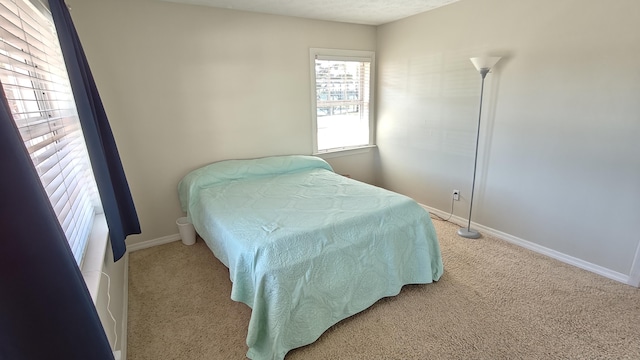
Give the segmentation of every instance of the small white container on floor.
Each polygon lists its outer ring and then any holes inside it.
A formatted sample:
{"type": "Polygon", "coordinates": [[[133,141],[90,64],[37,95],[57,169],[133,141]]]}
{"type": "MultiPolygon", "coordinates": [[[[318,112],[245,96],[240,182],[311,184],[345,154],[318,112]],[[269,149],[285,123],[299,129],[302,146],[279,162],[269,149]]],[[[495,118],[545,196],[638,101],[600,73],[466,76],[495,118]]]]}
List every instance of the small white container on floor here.
{"type": "Polygon", "coordinates": [[[196,234],[194,226],[190,223],[187,217],[182,217],[177,219],[176,223],[178,227],[180,236],[183,244],[188,245],[193,245],[196,241],[196,234]]]}

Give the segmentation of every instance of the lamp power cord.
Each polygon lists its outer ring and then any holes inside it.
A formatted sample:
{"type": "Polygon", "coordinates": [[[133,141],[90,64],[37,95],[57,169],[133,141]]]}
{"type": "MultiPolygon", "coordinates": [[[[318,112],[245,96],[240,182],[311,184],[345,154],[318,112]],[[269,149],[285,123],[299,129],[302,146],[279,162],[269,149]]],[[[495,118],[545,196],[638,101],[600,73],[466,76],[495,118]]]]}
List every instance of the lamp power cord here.
{"type": "Polygon", "coordinates": [[[447,222],[451,222],[449,221],[451,218],[453,213],[454,205],[454,198],[452,197],[451,201],[450,212],[447,218],[446,219],[438,215],[431,213],[430,214],[431,218],[435,220],[447,222]]]}
{"type": "Polygon", "coordinates": [[[108,282],[107,283],[107,311],[111,318],[114,324],[114,344],[113,346],[114,352],[117,347],[118,336],[117,331],[117,322],[115,318],[110,309],[111,298],[110,291],[111,284],[111,280],[109,275],[102,271],[102,275],[106,276],[108,282]]]}

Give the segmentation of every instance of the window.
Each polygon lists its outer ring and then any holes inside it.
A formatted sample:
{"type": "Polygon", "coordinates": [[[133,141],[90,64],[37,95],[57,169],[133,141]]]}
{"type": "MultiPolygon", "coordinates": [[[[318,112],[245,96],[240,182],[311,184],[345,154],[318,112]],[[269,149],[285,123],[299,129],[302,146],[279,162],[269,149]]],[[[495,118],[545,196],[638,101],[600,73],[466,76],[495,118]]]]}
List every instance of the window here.
{"type": "Polygon", "coordinates": [[[41,5],[37,8],[28,0],[8,0],[0,2],[0,78],[15,122],[71,248],[77,263],[81,266],[95,214],[101,212],[101,206],[89,160],[64,62],[51,16],[41,5]]]}
{"type": "Polygon", "coordinates": [[[374,52],[324,49],[311,49],[312,108],[314,153],[323,153],[351,149],[373,145],[373,112],[373,96],[374,52]]]}

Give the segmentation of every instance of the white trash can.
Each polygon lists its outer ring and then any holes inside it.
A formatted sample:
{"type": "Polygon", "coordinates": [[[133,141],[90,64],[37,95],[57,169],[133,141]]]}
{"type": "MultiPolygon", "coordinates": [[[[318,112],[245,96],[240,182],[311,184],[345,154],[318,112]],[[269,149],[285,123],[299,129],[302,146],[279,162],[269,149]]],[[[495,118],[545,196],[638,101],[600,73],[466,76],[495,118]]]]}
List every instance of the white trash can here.
{"type": "Polygon", "coordinates": [[[177,219],[176,223],[178,227],[180,236],[184,245],[193,245],[196,241],[196,234],[194,226],[190,223],[187,217],[182,217],[177,219]]]}

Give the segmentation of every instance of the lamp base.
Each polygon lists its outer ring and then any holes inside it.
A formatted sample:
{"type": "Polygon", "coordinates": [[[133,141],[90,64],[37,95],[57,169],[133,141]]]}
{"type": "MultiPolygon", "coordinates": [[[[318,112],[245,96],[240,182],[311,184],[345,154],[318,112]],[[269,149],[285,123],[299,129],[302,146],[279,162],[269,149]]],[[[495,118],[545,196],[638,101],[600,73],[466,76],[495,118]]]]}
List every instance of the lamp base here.
{"type": "Polygon", "coordinates": [[[480,238],[481,234],[477,231],[466,227],[458,229],[458,235],[465,238],[475,239],[480,238]]]}

